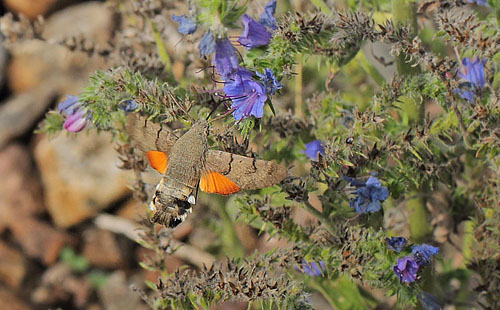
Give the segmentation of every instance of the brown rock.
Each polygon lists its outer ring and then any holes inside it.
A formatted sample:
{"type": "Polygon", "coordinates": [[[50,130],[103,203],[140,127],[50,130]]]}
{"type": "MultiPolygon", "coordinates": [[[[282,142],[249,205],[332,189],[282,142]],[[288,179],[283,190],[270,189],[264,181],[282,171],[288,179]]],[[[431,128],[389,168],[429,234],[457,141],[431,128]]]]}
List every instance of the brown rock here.
{"type": "Polygon", "coordinates": [[[62,302],[69,301],[72,295],[73,302],[77,308],[82,308],[89,300],[92,289],[90,281],[85,277],[78,277],[74,275],[69,267],[63,263],[59,263],[46,270],[41,279],[40,286],[35,289],[31,294],[32,301],[38,304],[56,304],[62,302]]]}
{"type": "Polygon", "coordinates": [[[114,22],[113,13],[104,2],[88,2],[70,6],[51,15],[44,26],[43,36],[52,40],[63,40],[69,37],[75,37],[83,36],[91,42],[103,46],[107,45],[111,38],[114,27],[114,22]]]}
{"type": "Polygon", "coordinates": [[[35,158],[39,167],[45,189],[46,206],[56,225],[60,227],[67,227],[77,224],[86,219],[95,215],[116,200],[121,198],[129,192],[127,186],[127,173],[117,168],[117,156],[110,141],[112,137],[103,133],[88,132],[76,135],[70,135],[62,133],[52,139],[42,139],[35,148],[35,158]]]}
{"type": "Polygon", "coordinates": [[[51,87],[49,87],[45,84],[33,89],[30,92],[16,95],[10,98],[0,106],[0,149],[13,138],[20,136],[28,131],[45,112],[56,97],[56,91],[51,87]]]}
{"type": "Polygon", "coordinates": [[[33,19],[39,15],[43,15],[47,14],[50,10],[59,0],[3,0],[4,5],[12,12],[21,13],[27,16],[28,18],[33,19]]]}
{"type": "Polygon", "coordinates": [[[10,291],[4,288],[0,287],[0,310],[27,310],[31,308],[28,306],[20,299],[14,294],[10,291]]]}
{"type": "Polygon", "coordinates": [[[123,267],[125,263],[124,259],[116,240],[114,234],[108,231],[96,229],[90,229],[84,232],[84,247],[83,254],[90,263],[95,266],[107,268],[116,268],[123,267]]]}
{"type": "Polygon", "coordinates": [[[20,217],[20,216],[10,220],[10,228],[14,237],[19,243],[28,256],[40,259],[44,264],[49,265],[55,263],[62,248],[67,244],[72,243],[72,239],[67,235],[62,232],[55,229],[51,226],[43,222],[31,217],[20,217]]]}
{"type": "Polygon", "coordinates": [[[26,273],[26,261],[20,252],[4,243],[5,242],[0,241],[0,281],[6,284],[10,287],[17,290],[20,286],[26,273]]]}
{"type": "Polygon", "coordinates": [[[0,174],[3,178],[0,178],[0,212],[3,215],[0,220],[0,232],[2,229],[2,219],[7,219],[6,214],[10,212],[10,209],[14,208],[21,214],[29,216],[42,213],[44,209],[42,198],[41,184],[38,179],[27,149],[19,145],[11,145],[0,151],[0,174]]]}
{"type": "Polygon", "coordinates": [[[131,291],[130,286],[123,272],[118,271],[110,275],[105,284],[98,290],[98,294],[106,310],[141,310],[147,308],[145,304],[141,301],[139,296],[131,291]]]}

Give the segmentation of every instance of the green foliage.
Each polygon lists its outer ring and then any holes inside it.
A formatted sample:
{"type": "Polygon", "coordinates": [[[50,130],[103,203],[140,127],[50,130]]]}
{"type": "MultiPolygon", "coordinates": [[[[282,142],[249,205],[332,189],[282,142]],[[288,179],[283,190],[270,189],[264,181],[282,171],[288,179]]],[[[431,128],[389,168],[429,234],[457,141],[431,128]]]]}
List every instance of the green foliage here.
{"type": "Polygon", "coordinates": [[[60,260],[71,268],[73,271],[82,273],[88,270],[90,266],[88,261],[87,261],[85,257],[76,253],[75,252],[72,248],[66,247],[61,250],[60,255],[60,260]]]}

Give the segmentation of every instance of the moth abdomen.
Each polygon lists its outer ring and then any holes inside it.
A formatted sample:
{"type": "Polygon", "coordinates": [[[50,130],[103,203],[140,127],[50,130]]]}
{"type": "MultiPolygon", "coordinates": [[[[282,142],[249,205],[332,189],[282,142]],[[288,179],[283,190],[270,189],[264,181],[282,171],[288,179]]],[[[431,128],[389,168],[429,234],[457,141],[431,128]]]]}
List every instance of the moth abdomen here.
{"type": "Polygon", "coordinates": [[[188,201],[179,199],[174,197],[169,197],[161,201],[164,203],[159,206],[157,202],[155,206],[156,209],[154,214],[151,218],[152,222],[161,224],[167,227],[174,228],[184,221],[188,214],[192,212],[192,205],[188,201]]]}

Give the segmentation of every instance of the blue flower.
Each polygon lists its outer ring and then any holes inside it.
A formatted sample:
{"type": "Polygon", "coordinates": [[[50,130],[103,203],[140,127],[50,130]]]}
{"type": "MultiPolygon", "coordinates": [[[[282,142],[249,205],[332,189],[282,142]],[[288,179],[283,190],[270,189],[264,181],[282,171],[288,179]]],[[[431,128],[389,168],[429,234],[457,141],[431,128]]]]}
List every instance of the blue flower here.
{"type": "Polygon", "coordinates": [[[231,108],[234,109],[233,114],[234,118],[239,121],[252,115],[258,118],[262,118],[264,104],[267,99],[265,88],[262,84],[252,79],[252,73],[244,69],[240,68],[234,76],[233,82],[228,82],[224,87],[224,91],[227,96],[232,99],[232,103],[231,108]]]}
{"type": "Polygon", "coordinates": [[[276,91],[282,88],[282,86],[275,76],[273,70],[269,69],[270,68],[265,68],[265,73],[263,74],[259,72],[256,72],[257,76],[262,80],[266,89],[266,94],[275,95],[276,91]]]}
{"type": "Polygon", "coordinates": [[[319,265],[317,262],[309,262],[309,263],[305,260],[303,258],[302,263],[302,268],[303,272],[311,276],[322,276],[325,271],[326,273],[326,265],[324,261],[319,261],[319,265]]]}
{"type": "Polygon", "coordinates": [[[399,259],[398,260],[397,264],[393,266],[393,270],[399,278],[403,283],[410,283],[415,281],[419,267],[419,265],[411,256],[407,256],[399,259]]]}
{"type": "Polygon", "coordinates": [[[127,100],[123,102],[119,105],[119,108],[123,110],[126,114],[132,112],[136,110],[139,106],[134,100],[127,100]]]}
{"type": "Polygon", "coordinates": [[[484,65],[486,64],[486,60],[481,60],[478,56],[474,62],[473,62],[467,57],[462,60],[462,65],[458,73],[460,77],[466,80],[470,85],[470,90],[460,88],[455,90],[461,97],[473,103],[475,95],[477,91],[483,88],[486,82],[485,77],[484,65]]]}
{"type": "Polygon", "coordinates": [[[63,113],[67,115],[63,127],[70,132],[78,132],[82,130],[86,127],[90,115],[87,108],[85,106],[79,99],[77,96],[68,95],[66,100],[58,104],[59,113],[63,113]]]}
{"type": "Polygon", "coordinates": [[[242,18],[244,26],[244,30],[241,36],[239,37],[238,42],[242,45],[249,49],[260,46],[267,45],[270,41],[272,36],[270,32],[266,28],[265,26],[257,22],[245,13],[242,18]]]}
{"type": "Polygon", "coordinates": [[[325,156],[323,144],[321,140],[315,140],[311,142],[310,142],[305,145],[306,149],[301,152],[306,155],[310,158],[310,159],[314,161],[318,161],[320,153],[323,156],[325,156]]]}
{"type": "Polygon", "coordinates": [[[385,200],[389,197],[389,192],[387,188],[381,185],[380,181],[376,177],[370,176],[366,183],[347,177],[343,177],[348,181],[350,181],[352,185],[357,187],[356,192],[358,196],[357,198],[352,198],[350,202],[350,206],[355,209],[358,214],[367,213],[373,213],[378,211],[382,208],[380,202],[385,200]]]}
{"type": "Polygon", "coordinates": [[[277,0],[270,0],[265,6],[265,11],[260,15],[260,19],[259,22],[263,25],[268,27],[274,30],[278,28],[276,19],[274,16],[276,9],[277,0]]]}
{"type": "Polygon", "coordinates": [[[490,7],[487,0],[468,0],[468,2],[472,3],[476,3],[478,5],[489,7],[490,7]]]}
{"type": "Polygon", "coordinates": [[[187,18],[185,14],[184,14],[180,16],[172,15],[172,19],[176,22],[180,23],[179,27],[178,28],[178,32],[182,33],[183,34],[191,34],[195,32],[197,28],[197,24],[196,21],[191,19],[187,18]]]}
{"type": "Polygon", "coordinates": [[[200,41],[198,45],[198,46],[200,57],[206,57],[208,56],[215,51],[216,46],[215,39],[213,35],[210,31],[207,31],[200,41]]]}
{"type": "Polygon", "coordinates": [[[385,240],[388,246],[388,248],[394,251],[399,253],[400,252],[406,247],[408,241],[403,237],[392,237],[390,238],[385,238],[385,240]]]}
{"type": "Polygon", "coordinates": [[[70,95],[67,95],[67,99],[58,104],[58,107],[59,113],[65,113],[68,115],[74,114],[75,110],[79,109],[82,105],[83,104],[79,101],[79,97],[70,95]]]}
{"type": "Polygon", "coordinates": [[[439,249],[440,248],[425,244],[421,244],[423,245],[417,245],[413,246],[412,251],[412,255],[414,256],[415,260],[419,265],[424,266],[429,265],[430,263],[431,258],[439,253],[439,249]]]}
{"type": "Polygon", "coordinates": [[[225,81],[232,79],[235,74],[239,68],[239,61],[238,52],[228,39],[225,38],[218,41],[215,48],[215,56],[213,60],[217,71],[225,81]]]}

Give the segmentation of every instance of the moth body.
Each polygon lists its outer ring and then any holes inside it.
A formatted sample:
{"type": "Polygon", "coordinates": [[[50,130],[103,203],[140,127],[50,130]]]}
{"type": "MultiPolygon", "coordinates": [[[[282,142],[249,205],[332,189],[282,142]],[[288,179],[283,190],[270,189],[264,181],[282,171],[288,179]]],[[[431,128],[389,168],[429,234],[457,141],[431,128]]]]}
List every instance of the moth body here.
{"type": "Polygon", "coordinates": [[[187,214],[191,212],[191,205],[195,203],[195,198],[197,189],[203,169],[205,169],[205,163],[207,147],[208,123],[204,120],[200,120],[192,126],[190,130],[177,140],[173,146],[168,159],[168,166],[165,173],[157,187],[150,205],[155,212],[152,218],[154,222],[160,223],[168,227],[174,227],[184,220],[187,214]]]}

